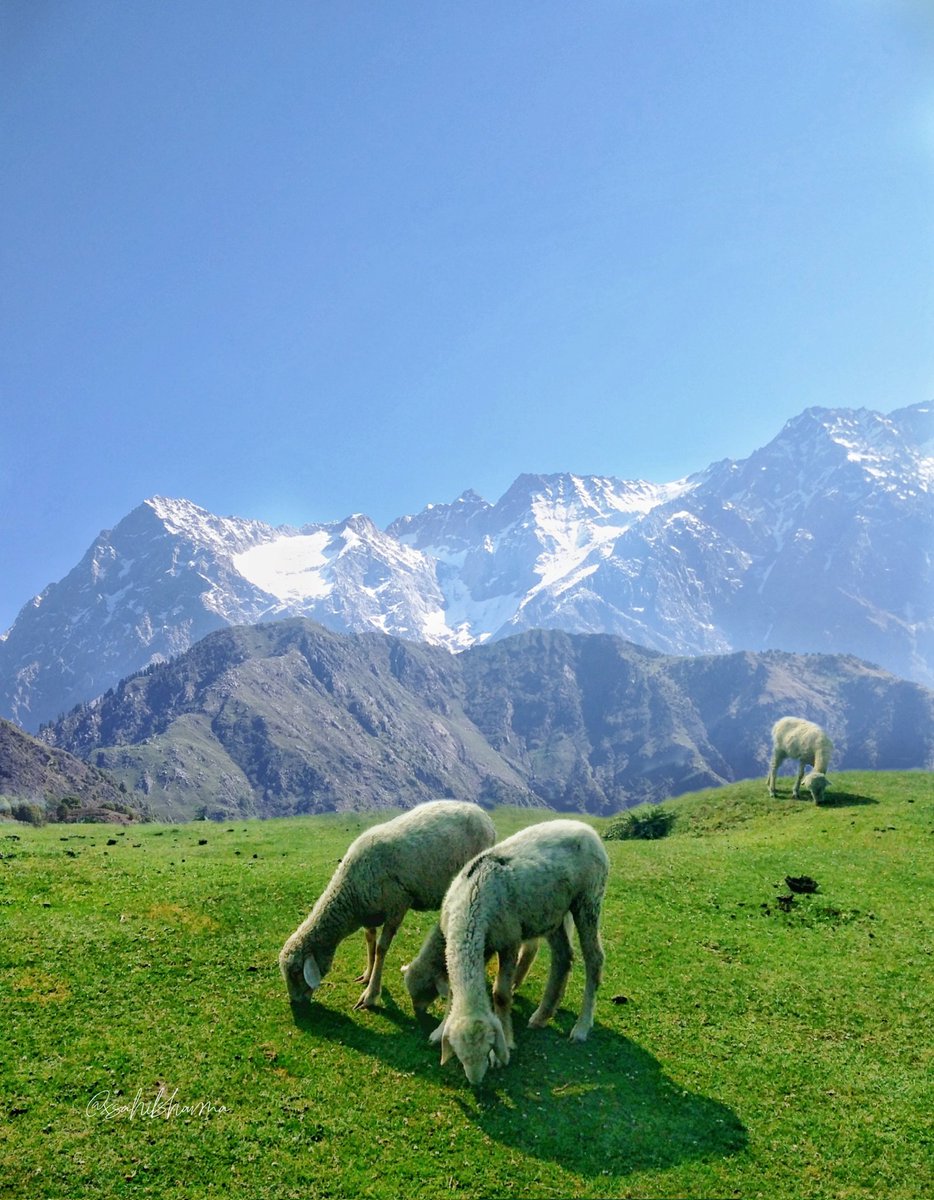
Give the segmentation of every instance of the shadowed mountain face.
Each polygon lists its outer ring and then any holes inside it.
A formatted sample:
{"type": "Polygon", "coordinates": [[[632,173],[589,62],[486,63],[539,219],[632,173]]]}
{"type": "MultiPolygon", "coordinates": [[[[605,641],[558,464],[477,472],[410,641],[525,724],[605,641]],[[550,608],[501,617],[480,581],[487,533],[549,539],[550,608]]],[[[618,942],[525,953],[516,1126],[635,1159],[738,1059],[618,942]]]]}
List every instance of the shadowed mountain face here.
{"type": "Polygon", "coordinates": [[[170,663],[155,665],[43,731],[46,739],[112,771],[139,800],[161,815],[266,815],[408,805],[444,794],[490,804],[508,802],[600,813],[747,776],[766,775],[771,723],[791,712],[823,723],[837,745],[830,772],[845,767],[931,767],[934,763],[934,693],[852,658],[769,652],[683,658],[643,649],[612,636],[533,631],[458,654],[378,634],[337,635],[304,618],[216,632],[170,663]]]}
{"type": "Polygon", "coordinates": [[[65,751],[30,736],[8,721],[0,719],[0,796],[5,802],[2,811],[8,815],[20,803],[34,806],[43,814],[57,814],[70,820],[124,820],[133,815],[129,807],[130,797],[120,790],[117,781],[98,768],[65,751]]]}
{"type": "Polygon", "coordinates": [[[613,634],[670,654],[726,653],[740,649],[853,654],[932,687],[934,676],[934,407],[921,404],[886,415],[865,410],[809,408],[745,461],[721,461],[694,477],[666,484],[572,475],[521,475],[495,505],[468,491],[452,504],[433,504],[380,530],[365,516],[296,529],[213,515],[187,501],[151,498],[98,538],[72,572],[27,604],[0,644],[0,711],[31,730],[149,664],[171,658],[221,627],[304,616],[339,632],[375,631],[456,651],[536,628],[613,634]]]}

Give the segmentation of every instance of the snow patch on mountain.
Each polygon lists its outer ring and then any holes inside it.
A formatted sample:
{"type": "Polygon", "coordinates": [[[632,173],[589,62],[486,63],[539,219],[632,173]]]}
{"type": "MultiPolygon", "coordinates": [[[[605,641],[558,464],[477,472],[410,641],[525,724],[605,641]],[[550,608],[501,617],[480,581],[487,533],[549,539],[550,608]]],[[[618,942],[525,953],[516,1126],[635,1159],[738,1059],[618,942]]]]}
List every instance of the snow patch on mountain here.
{"type": "Polygon", "coordinates": [[[321,574],[330,561],[326,551],[331,540],[328,531],[323,529],[311,534],[296,534],[292,536],[280,536],[272,541],[260,544],[233,556],[232,561],[235,568],[248,582],[283,601],[291,601],[322,598],[330,592],[330,585],[321,574]]]}

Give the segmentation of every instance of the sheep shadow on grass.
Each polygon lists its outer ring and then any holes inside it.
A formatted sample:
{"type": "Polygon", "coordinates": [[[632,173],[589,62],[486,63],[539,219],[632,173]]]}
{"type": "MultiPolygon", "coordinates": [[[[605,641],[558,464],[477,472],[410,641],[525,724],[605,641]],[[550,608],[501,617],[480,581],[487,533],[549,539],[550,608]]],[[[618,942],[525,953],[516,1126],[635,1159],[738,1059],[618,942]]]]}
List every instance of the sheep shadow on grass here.
{"type": "Polygon", "coordinates": [[[872,797],[841,791],[835,791],[831,790],[825,796],[819,807],[826,808],[872,805],[876,805],[880,802],[872,797]]]}
{"type": "Polygon", "coordinates": [[[629,1038],[598,1023],[585,1045],[573,1045],[568,1038],[575,1014],[561,1009],[551,1026],[542,1031],[520,1030],[533,1008],[532,1003],[517,1001],[515,1008],[518,1047],[511,1067],[488,1074],[485,1089],[459,1089],[458,1104],[491,1138],[539,1158],[551,1160],[582,1175],[622,1175],[638,1170],[667,1168],[692,1159],[730,1156],[745,1147],[748,1136],[739,1118],[722,1103],[685,1089],[667,1076],[658,1060],[629,1038]]]}
{"type": "Polygon", "coordinates": [[[317,1004],[305,1009],[292,1008],[297,1027],[316,1038],[337,1041],[392,1068],[423,1077],[440,1086],[465,1117],[496,1142],[585,1176],[624,1175],[638,1170],[667,1168],[684,1161],[731,1156],[746,1147],[747,1132],[736,1114],[720,1102],[684,1088],[667,1075],[658,1060],[627,1037],[598,1022],[586,1044],[574,1046],[568,1037],[575,1015],[563,1008],[548,1028],[534,1031],[524,1027],[535,1006],[523,996],[515,1002],[517,1048],[508,1068],[489,1071],[481,1087],[471,1087],[455,1059],[441,1069],[438,1049],[426,1039],[439,1016],[416,1018],[396,1004],[384,989],[384,1005],[363,1021],[317,1004]]]}

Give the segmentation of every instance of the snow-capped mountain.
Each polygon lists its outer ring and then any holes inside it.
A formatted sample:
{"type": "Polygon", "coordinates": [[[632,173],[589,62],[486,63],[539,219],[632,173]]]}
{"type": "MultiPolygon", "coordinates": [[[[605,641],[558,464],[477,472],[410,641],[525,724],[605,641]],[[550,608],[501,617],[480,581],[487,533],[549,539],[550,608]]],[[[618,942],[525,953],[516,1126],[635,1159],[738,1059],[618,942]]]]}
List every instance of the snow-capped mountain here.
{"type": "Polygon", "coordinates": [[[445,624],[458,645],[467,645],[543,623],[530,616],[545,595],[551,598],[546,607],[592,574],[631,525],[659,505],[692,488],[688,481],[665,485],[566,475],[521,475],[494,506],[468,491],[452,505],[429,506],[422,513],[392,522],[387,532],[436,562],[437,578],[444,597],[445,624]]]}
{"type": "Polygon", "coordinates": [[[153,661],[166,660],[218,627],[305,615],[337,631],[375,630],[456,650],[535,627],[615,634],[658,650],[683,654],[769,649],[852,653],[930,686],[934,681],[934,407],[921,404],[885,415],[867,410],[811,408],[787,423],[774,440],[741,462],[718,462],[699,475],[666,484],[572,475],[522,475],[495,504],[469,490],[452,503],[431,505],[380,530],[363,514],[335,524],[277,528],[255,521],[216,517],[186,500],[149,499],[97,539],[75,569],[26,605],[0,644],[0,711],[32,729],[153,661]]]}

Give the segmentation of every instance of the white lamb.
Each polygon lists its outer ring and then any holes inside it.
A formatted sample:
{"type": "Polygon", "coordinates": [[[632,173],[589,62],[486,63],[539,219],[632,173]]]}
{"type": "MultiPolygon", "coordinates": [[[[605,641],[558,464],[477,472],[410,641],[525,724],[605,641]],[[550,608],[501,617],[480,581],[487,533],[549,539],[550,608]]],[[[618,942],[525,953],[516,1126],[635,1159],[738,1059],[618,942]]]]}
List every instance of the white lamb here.
{"type": "Polygon", "coordinates": [[[349,847],[328,885],[305,920],[284,944],[278,960],[292,1001],[297,1003],[316,990],[329,970],[338,943],[363,926],[367,945],[367,966],[357,981],[367,984],[354,1009],[373,1007],[380,1000],[383,965],[386,953],[408,910],[425,911],[439,908],[450,880],[470,859],[496,841],[495,829],[488,815],[472,803],[440,800],[423,804],[395,818],[365,831],[349,847]],[[383,928],[377,941],[377,927],[383,928]]]}
{"type": "Polygon", "coordinates": [[[833,748],[833,743],[821,727],[812,722],[797,717],[785,717],[778,720],[772,727],[773,746],[770,769],[767,781],[770,796],[776,796],[775,784],[777,769],[786,758],[799,759],[799,768],[793,790],[793,797],[799,798],[801,783],[810,790],[816,803],[821,803],[828,786],[826,771],[833,748]],[[804,778],[805,766],[812,766],[812,770],[804,778]]]}
{"type": "Polygon", "coordinates": [[[513,984],[521,942],[546,936],[551,948],[551,968],[543,997],[528,1026],[541,1028],[552,1018],[563,994],[574,956],[569,937],[569,914],[576,925],[587,972],[581,1013],[571,1032],[571,1040],[583,1043],[592,1027],[596,993],[600,982],[604,957],[599,931],[599,918],[609,863],[599,836],[586,823],[569,820],[558,820],[531,826],[477,856],[453,880],[442,905],[440,924],[446,943],[446,963],[451,992],[447,1016],[431,1038],[442,1042],[442,1065],[455,1053],[471,1083],[480,1084],[490,1064],[506,1066],[514,1044],[511,1016],[513,984]],[[485,961],[493,951],[500,957],[492,1010],[486,988],[485,961]]]}

